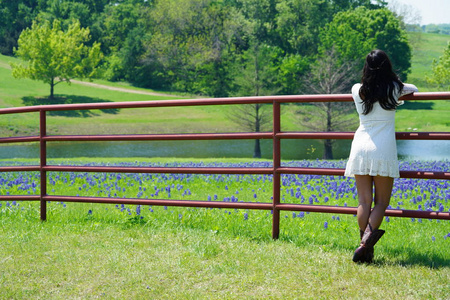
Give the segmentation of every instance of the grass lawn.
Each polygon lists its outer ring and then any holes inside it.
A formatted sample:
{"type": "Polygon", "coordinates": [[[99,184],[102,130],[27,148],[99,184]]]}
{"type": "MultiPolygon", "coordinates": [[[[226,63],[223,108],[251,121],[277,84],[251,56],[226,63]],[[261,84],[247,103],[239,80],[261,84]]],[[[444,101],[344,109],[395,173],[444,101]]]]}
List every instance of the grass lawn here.
{"type": "Polygon", "coordinates": [[[408,81],[406,82],[412,83],[419,87],[420,90],[424,91],[436,91],[436,88],[426,82],[426,77],[431,75],[432,71],[432,64],[434,60],[438,60],[444,53],[444,51],[450,41],[450,36],[448,35],[427,33],[409,32],[408,34],[413,48],[412,55],[412,62],[411,73],[408,77],[408,81]]]}
{"type": "MultiPolygon", "coordinates": [[[[48,218],[46,222],[39,221],[39,203],[26,202],[8,203],[2,201],[0,208],[0,235],[2,255],[0,262],[0,299],[243,299],[363,299],[446,299],[450,293],[450,221],[395,218],[386,219],[381,227],[387,232],[377,245],[373,265],[355,264],[350,259],[359,239],[355,216],[281,211],[280,240],[271,240],[271,215],[269,211],[209,209],[126,205],[88,204],[54,202],[48,203],[48,218]]],[[[270,201],[271,185],[269,177],[221,175],[216,176],[163,174],[93,174],[51,173],[49,194],[72,194],[104,196],[108,193],[129,197],[162,198],[207,200],[209,195],[218,201],[235,196],[244,201],[270,201]]],[[[300,193],[307,200],[316,199],[318,204],[355,206],[353,182],[341,177],[304,176],[286,176],[282,191],[283,201],[294,202],[303,199],[292,193],[300,193]]],[[[448,212],[448,183],[444,181],[397,179],[391,206],[408,209],[435,205],[448,212]]],[[[38,181],[38,174],[2,174],[2,193],[25,194],[39,187],[32,184],[38,181]]],[[[108,160],[108,164],[211,164],[213,160],[168,159],[143,159],[139,161],[121,158],[108,160]]],[[[221,160],[226,164],[264,164],[268,161],[234,160],[221,160]]],[[[91,159],[75,159],[69,163],[81,164],[92,163],[91,159]]],[[[50,164],[68,163],[63,160],[54,160],[50,164]]],[[[22,160],[1,163],[28,163],[22,160]]]]}

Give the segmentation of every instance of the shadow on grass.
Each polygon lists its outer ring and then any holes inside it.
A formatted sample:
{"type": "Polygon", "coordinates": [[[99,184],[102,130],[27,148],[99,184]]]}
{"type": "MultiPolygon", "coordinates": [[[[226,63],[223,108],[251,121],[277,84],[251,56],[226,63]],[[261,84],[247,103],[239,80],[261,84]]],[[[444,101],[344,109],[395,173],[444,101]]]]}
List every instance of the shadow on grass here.
{"type": "MultiPolygon", "coordinates": [[[[100,103],[111,102],[113,101],[103,99],[85,96],[73,95],[57,95],[52,99],[45,97],[37,97],[27,96],[22,98],[24,106],[48,105],[59,104],[66,104],[89,103],[100,103]]],[[[49,112],[49,115],[57,116],[76,117],[90,117],[98,115],[98,114],[90,110],[69,110],[65,111],[53,111],[49,112]]],[[[117,114],[119,111],[119,109],[100,109],[101,112],[111,114],[117,114]]]]}
{"type": "MultiPolygon", "coordinates": [[[[392,260],[394,264],[404,266],[423,266],[431,269],[450,268],[450,259],[446,258],[441,255],[437,255],[432,253],[419,253],[411,249],[390,249],[389,254],[400,258],[392,260]]],[[[392,262],[388,262],[381,259],[375,257],[373,265],[381,267],[392,264],[392,262]]]]}
{"type": "Polygon", "coordinates": [[[434,105],[434,103],[429,101],[405,101],[404,105],[400,106],[401,109],[416,110],[432,110],[434,105]]]}
{"type": "MultiPolygon", "coordinates": [[[[373,262],[369,265],[376,267],[384,267],[393,265],[408,266],[421,266],[433,269],[450,268],[450,259],[443,254],[428,252],[417,251],[406,247],[387,246],[384,251],[375,247],[375,253],[373,262]]],[[[284,235],[279,238],[283,242],[292,243],[298,247],[303,247],[306,245],[313,245],[318,246],[329,251],[336,250],[342,253],[348,253],[348,262],[354,264],[352,261],[353,253],[358,245],[350,246],[345,241],[335,240],[320,241],[311,236],[303,236],[300,241],[297,236],[284,235]]]]}

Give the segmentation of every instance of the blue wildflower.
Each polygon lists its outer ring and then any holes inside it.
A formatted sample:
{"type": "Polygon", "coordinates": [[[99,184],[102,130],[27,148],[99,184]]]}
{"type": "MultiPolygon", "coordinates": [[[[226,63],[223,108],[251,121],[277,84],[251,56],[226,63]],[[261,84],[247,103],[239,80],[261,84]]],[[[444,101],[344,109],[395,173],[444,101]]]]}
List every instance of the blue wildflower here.
{"type": "Polygon", "coordinates": [[[326,229],[328,228],[328,223],[329,222],[325,221],[324,226],[325,230],[326,229]]]}

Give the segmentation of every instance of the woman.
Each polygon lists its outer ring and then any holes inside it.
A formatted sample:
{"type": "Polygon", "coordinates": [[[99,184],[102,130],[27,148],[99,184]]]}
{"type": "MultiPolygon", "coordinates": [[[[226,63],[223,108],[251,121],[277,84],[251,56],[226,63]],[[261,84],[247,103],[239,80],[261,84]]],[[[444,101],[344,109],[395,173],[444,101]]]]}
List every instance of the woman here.
{"type": "Polygon", "coordinates": [[[397,156],[395,133],[395,111],[397,106],[404,103],[397,100],[401,96],[418,91],[416,86],[402,83],[392,69],[392,65],[386,53],[380,50],[373,50],[367,55],[360,84],[355,84],[352,88],[352,95],[360,120],[360,125],[355,133],[348,162],[346,166],[345,176],[355,177],[359,204],[357,210],[357,217],[360,230],[361,243],[354,253],[353,262],[372,262],[374,246],[384,233],[379,227],[382,222],[386,208],[389,205],[394,179],[399,177],[399,170],[397,156]],[[373,197],[373,185],[376,189],[373,197]],[[372,210],[372,202],[375,202],[372,210]]]}

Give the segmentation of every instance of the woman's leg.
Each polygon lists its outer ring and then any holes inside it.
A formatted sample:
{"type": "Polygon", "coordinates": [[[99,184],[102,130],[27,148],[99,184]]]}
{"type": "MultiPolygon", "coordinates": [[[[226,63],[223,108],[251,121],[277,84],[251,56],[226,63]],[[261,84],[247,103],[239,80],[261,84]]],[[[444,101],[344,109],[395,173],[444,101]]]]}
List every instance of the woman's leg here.
{"type": "Polygon", "coordinates": [[[359,203],[358,210],[358,222],[360,229],[364,231],[362,237],[360,246],[355,251],[353,258],[353,262],[364,262],[371,263],[374,255],[374,246],[384,233],[384,230],[380,230],[378,229],[383,219],[385,212],[385,210],[389,204],[393,185],[393,178],[376,176],[373,177],[369,176],[355,176],[358,192],[358,199],[359,203]],[[374,199],[375,203],[373,210],[371,210],[372,194],[372,185],[375,184],[375,195],[374,199]]]}
{"type": "Polygon", "coordinates": [[[375,176],[373,179],[375,186],[375,200],[374,198],[375,203],[374,207],[371,213],[370,212],[369,222],[374,230],[379,228],[383,220],[386,208],[387,208],[390,202],[391,195],[393,186],[394,178],[388,177],[375,176]]]}
{"type": "Polygon", "coordinates": [[[371,216],[371,207],[373,199],[373,177],[368,175],[355,175],[358,197],[358,203],[357,215],[358,223],[360,230],[364,231],[367,226],[369,219],[370,214],[371,216]]]}

